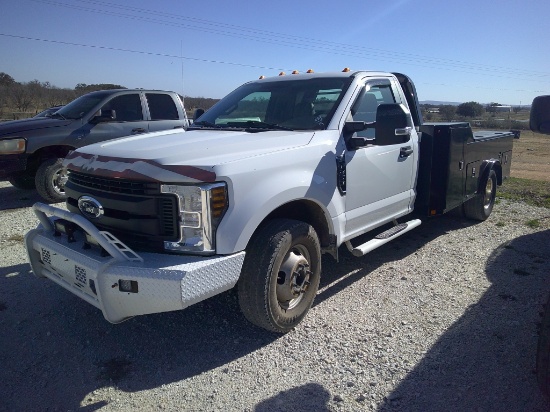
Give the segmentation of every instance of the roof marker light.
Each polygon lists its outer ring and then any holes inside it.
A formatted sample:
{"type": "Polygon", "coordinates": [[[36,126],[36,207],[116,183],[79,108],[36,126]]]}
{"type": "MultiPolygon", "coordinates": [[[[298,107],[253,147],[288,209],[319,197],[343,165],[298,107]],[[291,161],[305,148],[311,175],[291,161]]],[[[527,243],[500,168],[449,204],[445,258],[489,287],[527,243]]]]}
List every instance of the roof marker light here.
{"type": "Polygon", "coordinates": [[[281,72],[280,71],[279,76],[283,76],[287,74],[285,72],[281,72]]]}
{"type": "Polygon", "coordinates": [[[314,70],[313,69],[309,69],[308,68],[307,73],[314,73],[314,70]]]}
{"type": "Polygon", "coordinates": [[[292,74],[299,74],[299,71],[297,70],[293,70],[292,74]]]}
{"type": "Polygon", "coordinates": [[[262,74],[259,78],[260,80],[265,79],[265,76],[263,75],[262,74]]]}
{"type": "Polygon", "coordinates": [[[343,69],[342,72],[346,72],[344,73],[350,72],[350,68],[347,67],[343,69]]]}

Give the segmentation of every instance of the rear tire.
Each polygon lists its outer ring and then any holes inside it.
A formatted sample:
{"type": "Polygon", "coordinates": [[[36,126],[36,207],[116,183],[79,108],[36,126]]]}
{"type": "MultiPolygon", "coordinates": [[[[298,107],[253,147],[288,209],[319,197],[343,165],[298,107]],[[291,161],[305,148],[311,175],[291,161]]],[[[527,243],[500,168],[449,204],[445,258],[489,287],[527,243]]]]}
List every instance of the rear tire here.
{"type": "Polygon", "coordinates": [[[489,217],[492,211],[495,202],[497,181],[496,172],[492,169],[491,169],[487,178],[483,185],[483,189],[471,199],[464,204],[464,213],[466,217],[474,220],[483,221],[489,217]]]}
{"type": "Polygon", "coordinates": [[[35,176],[29,173],[25,173],[20,175],[10,177],[8,180],[11,185],[19,189],[28,190],[35,189],[36,185],[35,184],[35,176]]]}
{"type": "Polygon", "coordinates": [[[269,222],[256,233],[251,240],[246,255],[238,288],[239,304],[244,315],[251,323],[273,332],[286,333],[300,323],[309,310],[316,295],[320,279],[321,259],[320,244],[315,230],[309,225],[303,222],[287,219],[276,219],[269,222]]]}
{"type": "Polygon", "coordinates": [[[67,174],[62,165],[63,158],[52,158],[44,161],[39,167],[37,171],[35,180],[37,192],[47,201],[51,203],[55,203],[65,201],[66,197],[64,188],[67,178],[67,174]]]}

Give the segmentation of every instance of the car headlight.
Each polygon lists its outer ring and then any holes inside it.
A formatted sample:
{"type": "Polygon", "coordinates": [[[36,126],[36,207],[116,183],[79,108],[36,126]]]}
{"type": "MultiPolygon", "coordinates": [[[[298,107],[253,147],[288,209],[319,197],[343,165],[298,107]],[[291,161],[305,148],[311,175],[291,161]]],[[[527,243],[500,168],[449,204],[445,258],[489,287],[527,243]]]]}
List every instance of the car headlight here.
{"type": "Polygon", "coordinates": [[[180,238],[177,242],[164,241],[164,249],[170,251],[191,252],[203,254],[215,254],[215,238],[217,228],[228,206],[227,188],[225,182],[199,185],[161,185],[161,192],[177,195],[179,212],[178,221],[180,229],[180,238]]]}
{"type": "Polygon", "coordinates": [[[23,138],[14,138],[12,139],[8,139],[0,140],[0,154],[20,154],[25,152],[26,146],[26,140],[23,138]]]}

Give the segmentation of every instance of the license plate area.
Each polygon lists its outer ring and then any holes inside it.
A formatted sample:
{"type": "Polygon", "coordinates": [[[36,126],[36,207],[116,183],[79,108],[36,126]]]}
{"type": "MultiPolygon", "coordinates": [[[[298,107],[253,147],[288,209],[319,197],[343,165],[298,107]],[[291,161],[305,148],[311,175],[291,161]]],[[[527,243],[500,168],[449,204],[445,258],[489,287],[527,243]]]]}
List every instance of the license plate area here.
{"type": "Polygon", "coordinates": [[[94,270],[71,259],[60,255],[54,251],[45,247],[41,247],[40,250],[41,261],[47,271],[71,287],[78,289],[82,292],[96,299],[97,299],[96,283],[93,274],[94,270]]]}

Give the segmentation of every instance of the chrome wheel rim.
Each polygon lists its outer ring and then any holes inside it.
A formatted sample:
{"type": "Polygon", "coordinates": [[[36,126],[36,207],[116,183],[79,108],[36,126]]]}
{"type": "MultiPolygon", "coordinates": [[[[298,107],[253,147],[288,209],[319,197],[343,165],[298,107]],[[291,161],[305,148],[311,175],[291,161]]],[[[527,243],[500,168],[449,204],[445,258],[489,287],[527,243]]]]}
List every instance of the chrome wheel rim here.
{"type": "Polygon", "coordinates": [[[486,185],[484,197],[484,208],[487,209],[489,208],[492,202],[493,186],[493,179],[489,178],[486,185]]]}
{"type": "Polygon", "coordinates": [[[52,186],[54,191],[59,195],[65,195],[65,191],[64,188],[66,183],[68,179],[68,175],[65,169],[61,168],[53,175],[52,180],[52,186]]]}
{"type": "Polygon", "coordinates": [[[296,307],[302,300],[307,290],[310,283],[310,279],[312,274],[309,263],[310,257],[306,247],[302,245],[295,245],[286,255],[283,262],[280,267],[277,276],[276,294],[278,302],[281,308],[285,310],[290,310],[296,307]]]}

